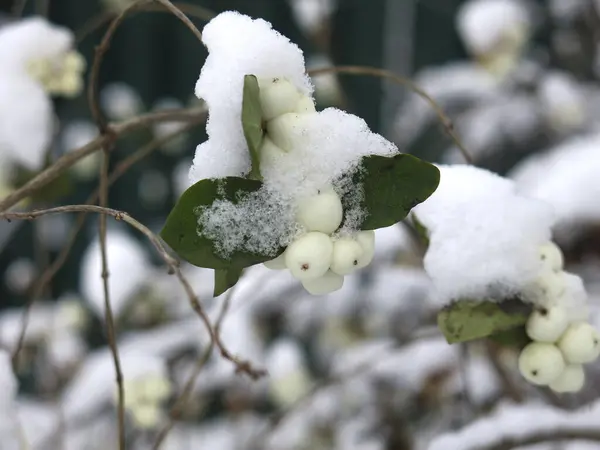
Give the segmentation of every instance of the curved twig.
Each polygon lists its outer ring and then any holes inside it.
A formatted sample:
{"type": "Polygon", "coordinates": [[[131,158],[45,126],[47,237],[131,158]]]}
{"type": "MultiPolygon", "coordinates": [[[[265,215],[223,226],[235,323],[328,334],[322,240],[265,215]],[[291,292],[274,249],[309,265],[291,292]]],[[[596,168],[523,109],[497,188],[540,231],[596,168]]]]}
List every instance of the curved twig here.
{"type": "Polygon", "coordinates": [[[308,71],[309,76],[315,76],[332,73],[338,73],[354,75],[365,75],[388,79],[393,82],[405,86],[414,92],[426,101],[433,109],[439,118],[446,132],[457,146],[465,160],[469,164],[473,164],[473,159],[462,143],[454,130],[453,123],[434,99],[412,81],[409,79],[401,77],[390,71],[383,69],[365,66],[335,66],[323,68],[315,69],[308,71]]]}

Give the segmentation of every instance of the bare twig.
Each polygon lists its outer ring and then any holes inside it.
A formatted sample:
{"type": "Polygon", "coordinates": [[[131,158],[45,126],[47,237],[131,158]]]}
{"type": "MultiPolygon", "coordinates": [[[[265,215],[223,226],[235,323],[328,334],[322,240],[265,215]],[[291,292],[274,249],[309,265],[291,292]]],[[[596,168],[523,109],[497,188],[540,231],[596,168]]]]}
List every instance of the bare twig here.
{"type": "Polygon", "coordinates": [[[365,66],[336,66],[316,69],[308,71],[309,76],[315,76],[332,73],[339,73],[355,75],[365,75],[388,79],[393,82],[407,87],[426,101],[436,113],[440,120],[446,132],[457,146],[465,160],[469,164],[473,164],[473,159],[462,143],[454,130],[453,123],[436,101],[412,81],[409,79],[401,77],[388,70],[365,66]]]}
{"type": "Polygon", "coordinates": [[[169,0],[154,0],[158,3],[162,4],[166,8],[182,22],[189,29],[193,32],[200,42],[202,42],[202,34],[186,15],[181,11],[181,9],[176,6],[169,0]]]}
{"type": "Polygon", "coordinates": [[[153,245],[169,269],[169,273],[175,274],[182,285],[192,308],[204,323],[221,356],[235,365],[237,373],[243,373],[254,379],[258,379],[266,374],[265,370],[254,368],[250,361],[240,359],[231,353],[223,344],[219,336],[217,336],[209,319],[193,290],[189,282],[182,273],[179,266],[179,261],[171,256],[158,236],[141,223],[125,212],[93,205],[69,205],[26,212],[0,212],[0,219],[10,220],[34,220],[45,215],[67,213],[95,213],[110,216],[131,226],[143,234],[153,245]]]}
{"type": "MultiPolygon", "coordinates": [[[[109,11],[103,11],[86,22],[76,33],[76,42],[81,42],[92,33],[108,23],[116,16],[116,13],[109,11]]],[[[194,4],[177,2],[173,2],[173,4],[188,16],[191,17],[197,18],[204,21],[208,21],[215,17],[216,13],[204,7],[194,4]]],[[[158,12],[162,13],[167,12],[163,6],[150,3],[139,6],[135,11],[158,12]]]]}
{"type": "Polygon", "coordinates": [[[480,447],[480,450],[509,450],[544,443],[566,441],[581,441],[600,442],[600,430],[596,428],[581,428],[577,429],[570,429],[562,430],[553,429],[536,433],[523,438],[508,438],[492,444],[488,446],[480,447]]]}
{"type": "Polygon", "coordinates": [[[501,361],[499,353],[499,348],[491,342],[486,343],[489,360],[500,381],[503,388],[504,394],[514,402],[517,403],[523,403],[525,396],[522,390],[514,381],[509,372],[501,361]]]}
{"type": "MultiPolygon", "coordinates": [[[[176,400],[170,411],[168,421],[159,433],[153,446],[153,450],[159,450],[160,446],[174,425],[175,422],[179,417],[189,398],[198,377],[200,373],[208,361],[214,347],[215,342],[212,338],[202,357],[197,362],[192,373],[186,382],[182,391],[176,400]]],[[[235,291],[236,285],[229,290],[223,303],[218,317],[214,327],[215,335],[220,336],[220,328],[230,305],[231,299],[235,291]]]]}
{"type": "MultiPolygon", "coordinates": [[[[48,284],[60,269],[64,266],[80,232],[85,222],[86,213],[80,213],[71,231],[66,243],[61,249],[60,253],[35,282],[34,286],[29,290],[31,291],[23,316],[20,331],[20,335],[16,346],[13,350],[13,358],[16,362],[23,345],[31,309],[33,305],[40,297],[48,284]]],[[[190,130],[200,122],[206,118],[200,116],[195,120],[191,121],[175,132],[169,134],[150,142],[119,163],[108,178],[109,187],[130,169],[133,165],[149,155],[163,145],[181,134],[190,130]]],[[[85,204],[92,204],[98,201],[99,193],[97,188],[86,201],[85,204]]]]}
{"type": "MultiPolygon", "coordinates": [[[[80,160],[99,150],[112,139],[105,136],[100,136],[80,148],[64,155],[57,160],[49,167],[41,172],[24,185],[10,194],[0,201],[0,212],[5,211],[39,190],[55,179],[61,174],[80,160]]],[[[205,116],[206,110],[204,106],[166,111],[142,115],[121,123],[108,125],[112,134],[119,137],[141,128],[160,122],[171,121],[192,121],[205,116]]]]}

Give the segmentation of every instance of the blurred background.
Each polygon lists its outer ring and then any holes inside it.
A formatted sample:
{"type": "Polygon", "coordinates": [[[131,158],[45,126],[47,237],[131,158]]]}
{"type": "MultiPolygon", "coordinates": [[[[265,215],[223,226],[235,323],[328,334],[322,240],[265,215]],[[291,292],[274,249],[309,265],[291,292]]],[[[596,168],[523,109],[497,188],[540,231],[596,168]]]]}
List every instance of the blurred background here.
{"type": "MultiPolygon", "coordinates": [[[[347,280],[343,290],[322,298],[309,296],[288,275],[251,268],[233,294],[222,326],[223,342],[232,352],[269,371],[270,376],[255,382],[234,372],[234,366],[214,353],[203,367],[175,425],[162,444],[164,449],[426,449],[437,436],[467,427],[487,414],[497,414],[496,429],[510,422],[512,408],[542,407],[571,411],[586,406],[591,415],[600,390],[599,367],[591,367],[587,387],[580,394],[558,397],[525,385],[517,374],[515,352],[481,343],[449,347],[434,326],[437,306],[422,266],[423,249],[410,228],[401,224],[378,231],[375,264],[347,280]]],[[[345,64],[378,67],[412,79],[444,109],[475,164],[514,179],[523,193],[549,201],[558,213],[555,238],[565,253],[567,269],[584,277],[592,305],[600,305],[600,183],[600,0],[189,0],[178,4],[200,29],[210,16],[230,8],[268,21],[304,51],[308,69],[345,64]]],[[[29,222],[0,223],[0,345],[11,350],[17,341],[22,311],[43,274],[67,246],[72,246],[62,266],[41,293],[32,311],[19,368],[19,415],[31,448],[113,449],[114,435],[114,380],[102,324],[103,313],[96,217],[88,217],[76,235],[77,215],[59,215],[29,222]]],[[[207,348],[208,336],[186,303],[186,296],[141,235],[111,222],[108,240],[111,286],[126,379],[132,380],[132,390],[165,393],[147,401],[156,407],[128,408],[127,448],[151,449],[164,426],[166,414],[207,348]]],[[[172,15],[157,11],[135,13],[118,29],[100,72],[101,109],[111,121],[121,121],[149,111],[202,106],[192,93],[207,52],[194,36],[172,15]]],[[[372,77],[328,74],[314,78],[318,110],[332,105],[356,114],[404,151],[432,162],[449,164],[466,162],[429,105],[404,87],[372,77]]],[[[111,186],[108,206],[127,212],[157,233],[184,188],[196,146],[206,138],[202,123],[150,151],[111,186]]],[[[107,25],[127,0],[29,0],[22,15],[42,14],[55,23],[72,29],[88,65],[107,25]]],[[[54,100],[59,127],[48,161],[90,142],[97,135],[84,94],[72,100],[54,100]]],[[[80,162],[29,207],[84,203],[97,187],[100,158],[94,154],[80,162]]],[[[169,122],[131,133],[119,141],[111,159],[111,170],[142,148],[185,125],[169,122]]],[[[215,321],[227,295],[212,300],[212,272],[188,266],[183,267],[215,321]]],[[[21,1],[0,0],[2,23],[10,23],[21,1]]],[[[536,449],[575,449],[574,444],[551,443],[536,449]]],[[[464,443],[448,450],[473,448],[464,443]]]]}

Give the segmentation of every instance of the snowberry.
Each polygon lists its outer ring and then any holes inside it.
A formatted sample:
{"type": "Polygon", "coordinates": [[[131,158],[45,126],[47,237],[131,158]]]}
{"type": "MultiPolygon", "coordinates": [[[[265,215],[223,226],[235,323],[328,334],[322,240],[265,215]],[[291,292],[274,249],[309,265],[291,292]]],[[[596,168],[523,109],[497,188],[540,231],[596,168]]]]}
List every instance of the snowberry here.
{"type": "Polygon", "coordinates": [[[372,230],[368,230],[366,231],[361,231],[356,234],[356,239],[363,249],[363,253],[359,261],[358,268],[363,268],[367,266],[372,260],[374,256],[375,250],[375,232],[372,230]]]}
{"type": "Polygon", "coordinates": [[[592,362],[600,355],[600,334],[593,326],[586,322],[575,322],[568,327],[557,343],[558,347],[562,352],[566,361],[573,364],[580,364],[592,362]]]}
{"type": "Polygon", "coordinates": [[[331,264],[333,252],[333,243],[330,237],[324,233],[316,232],[309,232],[290,244],[284,253],[286,265],[294,277],[300,280],[308,280],[318,278],[324,275],[329,269],[331,264]]]}
{"type": "Polygon", "coordinates": [[[526,330],[529,337],[535,341],[554,343],[559,339],[566,329],[569,323],[566,309],[556,306],[551,306],[553,307],[539,309],[532,312],[528,319],[526,326],[526,330]]]}
{"type": "Polygon", "coordinates": [[[299,145],[298,139],[306,129],[307,116],[311,116],[309,114],[287,113],[288,114],[283,114],[271,120],[267,123],[267,133],[271,140],[280,148],[287,152],[291,151],[295,146],[299,145]]]}
{"type": "Polygon", "coordinates": [[[333,245],[333,256],[331,264],[331,270],[340,275],[346,275],[357,269],[360,261],[364,252],[363,248],[358,241],[349,237],[343,237],[336,240],[333,245]]]}
{"type": "Polygon", "coordinates": [[[519,371],[525,379],[533,384],[540,385],[546,385],[552,382],[559,377],[565,367],[565,362],[562,354],[556,346],[548,343],[532,342],[523,349],[519,357],[518,363],[519,371]]]}
{"type": "Polygon", "coordinates": [[[301,94],[293,84],[284,78],[271,78],[269,79],[259,79],[260,96],[260,100],[263,116],[266,121],[273,119],[278,116],[295,111],[301,98],[301,94]]]}
{"type": "Polygon", "coordinates": [[[563,272],[543,271],[535,281],[532,287],[537,301],[546,304],[553,303],[563,295],[566,289],[566,283],[563,272]]]}
{"type": "Polygon", "coordinates": [[[582,365],[578,364],[572,364],[566,366],[563,372],[559,376],[559,377],[549,384],[550,389],[558,393],[577,392],[583,388],[585,380],[585,373],[582,365]]]}
{"type": "Polygon", "coordinates": [[[539,249],[539,256],[542,262],[544,268],[553,271],[558,272],[562,270],[564,264],[563,255],[561,250],[555,243],[550,241],[543,245],[539,249]]]}
{"type": "Polygon", "coordinates": [[[275,145],[269,137],[265,135],[263,141],[259,150],[260,166],[266,170],[274,170],[277,166],[277,165],[286,154],[282,149],[275,145]]]}
{"type": "Polygon", "coordinates": [[[282,270],[287,268],[285,261],[285,253],[282,253],[282,254],[275,258],[271,260],[267,261],[263,263],[266,268],[273,270],[282,270]]]}
{"type": "Polygon", "coordinates": [[[308,96],[302,96],[300,99],[294,112],[299,113],[309,113],[316,112],[316,110],[314,102],[312,98],[308,96]]]}
{"type": "Polygon", "coordinates": [[[322,190],[316,195],[308,197],[300,201],[297,208],[296,215],[297,221],[309,231],[318,231],[328,234],[332,233],[340,226],[343,216],[343,208],[340,197],[332,188],[322,190]]]}
{"type": "Polygon", "coordinates": [[[339,290],[343,285],[344,277],[329,270],[322,276],[318,278],[303,281],[302,284],[306,291],[313,295],[324,295],[339,290]]]}

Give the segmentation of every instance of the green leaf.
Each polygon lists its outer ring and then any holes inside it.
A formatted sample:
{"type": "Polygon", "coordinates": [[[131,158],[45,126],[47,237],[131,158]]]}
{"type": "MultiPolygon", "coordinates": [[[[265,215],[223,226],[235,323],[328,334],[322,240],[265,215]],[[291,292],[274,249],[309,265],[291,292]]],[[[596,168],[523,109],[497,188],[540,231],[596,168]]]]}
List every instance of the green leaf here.
{"type": "Polygon", "coordinates": [[[198,223],[198,207],[211,205],[217,200],[228,200],[235,204],[239,202],[245,194],[257,191],[263,185],[260,181],[234,177],[228,177],[220,179],[208,179],[199,181],[184,192],[169,215],[160,234],[167,244],[181,257],[195,266],[216,269],[228,269],[234,266],[240,268],[246,267],[266,261],[274,257],[241,251],[236,252],[226,259],[219,255],[215,243],[206,237],[199,235],[203,231],[198,223]]]}
{"type": "Polygon", "coordinates": [[[509,330],[521,327],[527,322],[529,307],[518,300],[511,299],[500,303],[489,301],[460,300],[439,311],[437,319],[439,326],[449,344],[469,341],[488,337],[509,330]]]}
{"type": "Polygon", "coordinates": [[[404,219],[413,207],[427,199],[438,187],[440,176],[438,168],[409,154],[400,154],[392,157],[373,155],[363,157],[360,170],[354,175],[354,183],[362,185],[364,193],[363,207],[368,213],[361,227],[365,231],[390,226],[404,219]]]}
{"type": "Polygon", "coordinates": [[[233,267],[227,269],[215,269],[214,276],[214,297],[217,297],[225,292],[236,284],[239,280],[243,272],[243,268],[233,267]]]}
{"type": "Polygon", "coordinates": [[[248,147],[250,154],[252,167],[249,177],[258,180],[262,179],[260,172],[260,149],[264,135],[264,129],[262,121],[262,110],[260,100],[260,90],[256,76],[252,75],[245,75],[244,80],[241,118],[243,131],[248,147]]]}
{"type": "Polygon", "coordinates": [[[524,348],[531,340],[527,334],[524,326],[521,326],[514,328],[497,332],[489,336],[489,339],[504,347],[508,347],[520,349],[524,348]]]}

